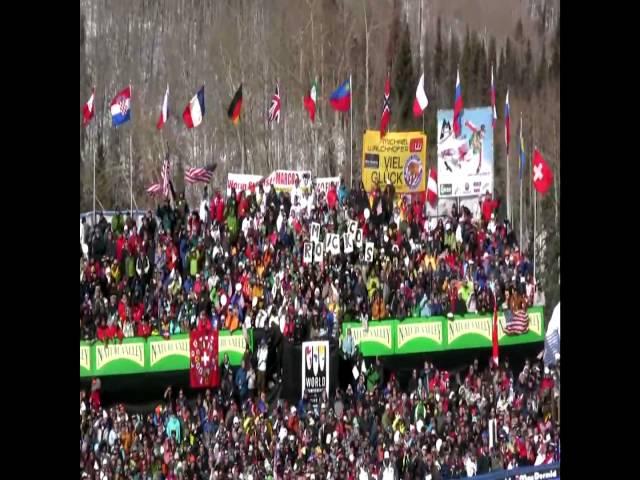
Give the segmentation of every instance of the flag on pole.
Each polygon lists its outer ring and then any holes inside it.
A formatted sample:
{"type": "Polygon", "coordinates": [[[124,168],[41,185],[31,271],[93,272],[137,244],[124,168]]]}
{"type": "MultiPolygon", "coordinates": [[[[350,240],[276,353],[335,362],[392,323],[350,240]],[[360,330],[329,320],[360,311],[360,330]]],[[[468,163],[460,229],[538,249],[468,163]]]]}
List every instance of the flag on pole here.
{"type": "Polygon", "coordinates": [[[218,357],[219,341],[218,330],[214,330],[210,332],[195,330],[190,333],[189,345],[190,367],[190,384],[191,388],[207,388],[220,386],[220,379],[218,365],[218,357]]]}
{"type": "Polygon", "coordinates": [[[83,106],[83,126],[86,126],[90,122],[94,115],[95,111],[94,99],[95,97],[95,88],[93,86],[91,95],[87,102],[83,106]]]}
{"type": "Polygon", "coordinates": [[[420,78],[417,88],[416,92],[416,96],[413,103],[413,114],[415,118],[421,116],[428,105],[428,99],[426,93],[424,89],[424,72],[420,78]]]}
{"type": "Polygon", "coordinates": [[[147,188],[146,192],[152,196],[161,194],[163,190],[163,188],[162,184],[158,183],[156,183],[147,188]]]}
{"type": "Polygon", "coordinates": [[[533,185],[537,192],[545,195],[553,183],[553,173],[548,164],[536,148],[534,151],[533,164],[533,185]]]}
{"type": "Polygon", "coordinates": [[[118,93],[111,102],[110,109],[112,117],[112,123],[114,127],[116,127],[130,120],[131,116],[131,112],[130,108],[131,104],[131,86],[129,85],[118,93]]]}
{"type": "Polygon", "coordinates": [[[159,118],[156,125],[158,130],[162,129],[167,120],[168,114],[168,102],[169,88],[168,84],[164,97],[159,118]]]}
{"type": "Polygon", "coordinates": [[[280,100],[279,89],[278,85],[276,83],[275,93],[272,98],[272,102],[268,112],[268,118],[269,124],[275,120],[279,125],[281,104],[280,100]]]}
{"type": "Polygon", "coordinates": [[[494,313],[493,318],[492,341],[492,361],[497,368],[499,365],[499,356],[498,333],[498,308],[496,296],[494,290],[494,313]]]}
{"type": "Polygon", "coordinates": [[[305,96],[303,101],[305,109],[308,111],[309,115],[311,121],[314,123],[317,100],[317,84],[315,79],[310,90],[305,96]]]}
{"type": "Polygon", "coordinates": [[[242,87],[241,83],[239,88],[236,92],[229,106],[227,114],[230,119],[234,125],[237,125],[240,119],[241,110],[243,98],[242,87]]]}
{"type": "Polygon", "coordinates": [[[495,128],[497,119],[496,100],[496,90],[494,80],[494,71],[493,66],[492,64],[491,71],[491,97],[492,113],[492,128],[495,128]]]}
{"type": "Polygon", "coordinates": [[[384,137],[387,131],[391,116],[390,99],[390,80],[388,75],[386,79],[385,84],[383,104],[383,109],[380,122],[380,138],[384,137]]]}
{"type": "Polygon", "coordinates": [[[507,155],[509,154],[510,138],[510,117],[509,94],[509,90],[507,90],[505,101],[505,142],[507,155]]]}
{"type": "Polygon", "coordinates": [[[169,156],[167,155],[163,163],[161,176],[162,180],[162,192],[165,197],[168,197],[170,192],[170,165],[169,156]]]}
{"type": "Polygon", "coordinates": [[[347,79],[343,84],[338,87],[331,95],[329,100],[330,104],[334,110],[344,112],[348,111],[350,109],[351,99],[351,92],[350,83],[347,79]]]}
{"type": "Polygon", "coordinates": [[[427,184],[427,200],[430,205],[434,207],[438,199],[437,190],[437,173],[434,169],[430,169],[427,184]]]}
{"type": "Polygon", "coordinates": [[[463,109],[463,101],[461,91],[460,77],[458,68],[455,90],[455,98],[453,118],[453,126],[454,134],[456,138],[460,136],[461,132],[463,109]]]}
{"type": "Polygon", "coordinates": [[[216,164],[214,164],[204,167],[194,167],[188,168],[185,172],[185,180],[191,184],[199,182],[202,183],[209,183],[213,177],[213,173],[216,167],[216,164]]]}
{"type": "Polygon", "coordinates": [[[196,95],[189,101],[183,113],[183,119],[186,126],[190,129],[199,126],[202,122],[203,117],[205,113],[204,84],[198,91],[196,95]]]}
{"type": "Polygon", "coordinates": [[[526,159],[524,141],[523,136],[522,119],[522,115],[520,118],[519,147],[519,156],[520,160],[519,167],[519,180],[522,181],[523,174],[526,164],[526,159]]]}

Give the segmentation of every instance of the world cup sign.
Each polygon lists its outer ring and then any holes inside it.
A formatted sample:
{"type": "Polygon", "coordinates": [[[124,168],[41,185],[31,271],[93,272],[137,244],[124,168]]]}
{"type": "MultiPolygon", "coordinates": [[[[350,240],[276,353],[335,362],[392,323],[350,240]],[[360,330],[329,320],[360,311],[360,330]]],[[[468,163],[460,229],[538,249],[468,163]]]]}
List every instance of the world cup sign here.
{"type": "Polygon", "coordinates": [[[314,405],[318,405],[321,400],[323,389],[329,396],[329,374],[330,350],[328,341],[311,341],[302,343],[302,396],[306,392],[310,401],[314,405]]]}

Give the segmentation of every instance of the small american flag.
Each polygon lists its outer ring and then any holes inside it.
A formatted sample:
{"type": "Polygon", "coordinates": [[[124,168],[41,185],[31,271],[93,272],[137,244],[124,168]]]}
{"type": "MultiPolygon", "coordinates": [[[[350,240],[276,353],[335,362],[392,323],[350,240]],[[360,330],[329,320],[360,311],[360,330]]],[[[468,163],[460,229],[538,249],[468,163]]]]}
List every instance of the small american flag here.
{"type": "Polygon", "coordinates": [[[170,162],[168,156],[166,157],[163,163],[162,170],[161,178],[162,176],[162,192],[165,197],[169,196],[170,188],[170,162]]]}
{"type": "Polygon", "coordinates": [[[162,184],[158,183],[151,185],[146,191],[148,194],[153,195],[160,195],[162,192],[163,188],[162,184]]]}
{"type": "Polygon", "coordinates": [[[191,184],[199,182],[204,183],[209,183],[213,177],[213,173],[215,169],[215,165],[204,167],[192,167],[186,170],[185,175],[185,180],[191,184]]]}
{"type": "Polygon", "coordinates": [[[269,118],[268,116],[269,124],[275,120],[279,125],[281,104],[280,100],[279,89],[278,85],[276,84],[275,94],[273,95],[271,105],[268,112],[269,118]]]}
{"type": "Polygon", "coordinates": [[[523,334],[528,332],[529,328],[529,319],[527,311],[522,309],[514,310],[511,315],[505,315],[506,325],[504,329],[506,334],[523,334]]]}

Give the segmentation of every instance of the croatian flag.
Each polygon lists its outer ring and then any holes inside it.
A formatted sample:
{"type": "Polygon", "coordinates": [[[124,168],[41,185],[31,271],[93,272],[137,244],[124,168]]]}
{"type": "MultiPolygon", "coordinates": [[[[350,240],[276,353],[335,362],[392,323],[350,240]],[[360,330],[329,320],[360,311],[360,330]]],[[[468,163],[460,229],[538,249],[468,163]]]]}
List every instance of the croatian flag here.
{"type": "Polygon", "coordinates": [[[118,93],[112,101],[110,106],[113,126],[116,127],[130,120],[131,116],[131,112],[130,108],[131,104],[131,87],[130,85],[118,93]]]}
{"type": "Polygon", "coordinates": [[[351,93],[350,85],[350,81],[346,80],[341,86],[332,93],[329,100],[331,105],[334,110],[345,112],[350,109],[351,93]]]}
{"type": "Polygon", "coordinates": [[[160,115],[157,124],[157,128],[158,130],[162,129],[164,125],[166,122],[168,115],[168,103],[169,87],[167,84],[167,87],[162,106],[160,115]]]}
{"type": "Polygon", "coordinates": [[[204,90],[204,86],[202,86],[195,96],[190,100],[183,113],[183,119],[186,126],[190,129],[199,126],[202,122],[203,116],[205,112],[204,90]]]}
{"type": "Polygon", "coordinates": [[[492,113],[492,128],[495,128],[497,119],[496,100],[496,92],[494,80],[494,73],[493,66],[492,64],[491,75],[491,95],[492,113]]]}
{"type": "Polygon", "coordinates": [[[89,99],[83,106],[83,125],[86,126],[94,116],[95,108],[94,102],[95,92],[95,86],[92,90],[92,93],[89,99]]]}
{"type": "Polygon", "coordinates": [[[462,123],[461,121],[463,113],[463,101],[461,93],[461,86],[460,82],[459,69],[457,75],[455,91],[455,98],[453,120],[453,126],[454,134],[456,138],[460,136],[462,123]]]}
{"type": "Polygon", "coordinates": [[[510,117],[509,94],[508,89],[507,92],[505,102],[505,141],[507,156],[509,152],[510,140],[510,117]]]}

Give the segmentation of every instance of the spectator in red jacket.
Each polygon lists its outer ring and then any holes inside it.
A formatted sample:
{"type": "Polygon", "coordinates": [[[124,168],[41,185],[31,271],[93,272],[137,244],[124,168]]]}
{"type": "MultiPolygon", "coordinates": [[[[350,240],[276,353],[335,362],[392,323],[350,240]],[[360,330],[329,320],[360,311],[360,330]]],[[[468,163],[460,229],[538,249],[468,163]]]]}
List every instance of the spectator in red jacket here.
{"type": "Polygon", "coordinates": [[[335,185],[331,184],[327,193],[327,202],[329,209],[334,210],[335,210],[337,203],[338,198],[336,189],[335,185]]]}
{"type": "Polygon", "coordinates": [[[481,204],[482,217],[485,223],[488,224],[491,218],[491,214],[495,212],[499,207],[500,203],[498,199],[493,199],[491,193],[487,191],[485,198],[481,204]]]}

